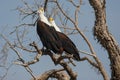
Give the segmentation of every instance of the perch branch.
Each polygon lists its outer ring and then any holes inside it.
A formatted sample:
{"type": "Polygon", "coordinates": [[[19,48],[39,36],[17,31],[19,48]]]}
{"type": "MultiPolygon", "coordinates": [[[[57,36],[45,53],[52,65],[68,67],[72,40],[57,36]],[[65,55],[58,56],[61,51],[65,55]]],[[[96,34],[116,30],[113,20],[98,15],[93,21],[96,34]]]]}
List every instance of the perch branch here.
{"type": "Polygon", "coordinates": [[[49,51],[47,51],[47,54],[51,57],[52,61],[56,64],[54,65],[59,64],[66,70],[66,71],[69,75],[70,76],[70,80],[76,80],[77,76],[77,73],[74,72],[67,63],[63,60],[59,61],[59,57],[57,57],[52,53],[49,51]]]}
{"type": "MultiPolygon", "coordinates": [[[[36,76],[36,80],[48,80],[50,78],[55,78],[59,80],[69,80],[69,76],[64,72],[64,69],[53,69],[48,71],[47,71],[41,75],[36,76]]],[[[31,80],[33,80],[32,78],[31,80]]]]}

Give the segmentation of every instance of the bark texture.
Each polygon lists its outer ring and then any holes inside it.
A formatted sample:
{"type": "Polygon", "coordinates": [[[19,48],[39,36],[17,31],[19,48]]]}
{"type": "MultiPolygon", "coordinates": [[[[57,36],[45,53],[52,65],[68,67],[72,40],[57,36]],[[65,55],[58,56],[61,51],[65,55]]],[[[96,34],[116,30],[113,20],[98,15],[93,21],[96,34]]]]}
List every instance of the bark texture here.
{"type": "Polygon", "coordinates": [[[111,80],[120,80],[120,49],[117,43],[116,42],[116,41],[112,35],[108,30],[108,27],[106,23],[106,15],[105,4],[105,0],[89,0],[90,3],[93,8],[94,8],[96,20],[95,19],[94,29],[93,27],[94,35],[95,37],[98,41],[107,51],[109,56],[111,69],[111,80]]]}
{"type": "Polygon", "coordinates": [[[63,71],[61,70],[54,69],[52,70],[47,71],[41,75],[36,76],[35,79],[32,78],[31,80],[48,80],[50,78],[56,78],[58,80],[70,80],[69,76],[63,71]]]}

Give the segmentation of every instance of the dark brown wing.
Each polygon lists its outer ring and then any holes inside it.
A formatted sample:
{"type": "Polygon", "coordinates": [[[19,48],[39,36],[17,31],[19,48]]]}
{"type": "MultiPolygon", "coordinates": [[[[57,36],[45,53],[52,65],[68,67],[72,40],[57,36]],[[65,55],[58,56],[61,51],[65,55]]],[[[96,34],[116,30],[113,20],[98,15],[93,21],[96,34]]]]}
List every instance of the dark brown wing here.
{"type": "Polygon", "coordinates": [[[62,49],[62,42],[61,44],[60,40],[56,39],[57,33],[56,35],[56,31],[53,30],[52,32],[50,29],[51,27],[48,25],[44,23],[39,20],[37,23],[37,32],[43,44],[43,46],[47,47],[46,48],[51,50],[56,53],[62,52],[61,49],[62,51],[61,47],[62,49]],[[58,43],[59,43],[59,44],[58,45],[58,43]]]}
{"type": "Polygon", "coordinates": [[[80,58],[78,50],[75,45],[69,37],[68,37],[64,34],[60,32],[58,32],[59,37],[61,38],[62,46],[65,52],[70,53],[68,54],[73,54],[74,59],[78,61],[80,60],[80,58]]]}

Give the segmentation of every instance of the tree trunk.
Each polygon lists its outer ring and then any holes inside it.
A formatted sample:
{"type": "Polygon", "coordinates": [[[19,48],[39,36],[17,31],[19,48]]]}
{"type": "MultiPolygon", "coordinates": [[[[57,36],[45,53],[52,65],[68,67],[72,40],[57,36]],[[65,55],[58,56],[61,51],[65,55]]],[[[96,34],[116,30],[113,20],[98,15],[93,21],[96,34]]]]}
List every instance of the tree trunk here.
{"type": "Polygon", "coordinates": [[[101,45],[107,50],[109,57],[110,61],[111,71],[112,72],[111,75],[111,80],[120,80],[120,49],[113,36],[109,33],[107,24],[106,23],[106,15],[105,4],[105,0],[99,1],[101,0],[89,0],[90,3],[93,8],[94,8],[96,20],[95,19],[95,24],[93,29],[95,38],[96,38],[101,45]]]}

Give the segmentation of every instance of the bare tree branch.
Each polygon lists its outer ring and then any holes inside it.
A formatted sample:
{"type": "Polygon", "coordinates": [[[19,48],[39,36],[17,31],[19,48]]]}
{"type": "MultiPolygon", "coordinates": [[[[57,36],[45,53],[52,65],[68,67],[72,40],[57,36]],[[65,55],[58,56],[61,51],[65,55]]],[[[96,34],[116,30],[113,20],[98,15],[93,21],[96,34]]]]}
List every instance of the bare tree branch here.
{"type": "Polygon", "coordinates": [[[64,10],[62,9],[57,0],[55,0],[55,2],[60,10],[63,14],[64,15],[74,24],[75,24],[74,20],[66,14],[64,10]]]}
{"type": "MultiPolygon", "coordinates": [[[[50,78],[55,78],[59,80],[69,80],[69,76],[64,72],[64,69],[55,69],[47,71],[41,75],[36,76],[36,80],[48,80],[50,78]]],[[[33,80],[32,78],[31,80],[33,80]]]]}
{"type": "MultiPolygon", "coordinates": [[[[22,58],[20,54],[14,47],[3,34],[2,36],[7,43],[8,43],[10,47],[17,55],[19,59],[19,61],[21,61],[24,65],[25,62],[22,58]]],[[[33,75],[32,71],[28,66],[24,66],[25,69],[29,72],[31,76],[35,79],[34,75],[33,75]]]]}
{"type": "Polygon", "coordinates": [[[76,80],[77,76],[77,75],[70,67],[64,60],[60,60],[59,62],[59,58],[61,57],[56,57],[54,54],[49,51],[49,53],[47,50],[47,54],[51,57],[52,61],[56,64],[54,65],[59,64],[66,70],[66,71],[69,75],[70,76],[70,80],[76,80]]]}
{"type": "Polygon", "coordinates": [[[44,7],[44,11],[46,11],[46,7],[47,7],[48,0],[45,0],[44,7]]]}
{"type": "MultiPolygon", "coordinates": [[[[107,50],[109,56],[111,68],[112,73],[111,74],[111,80],[119,80],[120,78],[120,64],[119,66],[120,62],[120,46],[119,48],[118,44],[110,32],[109,33],[108,27],[106,21],[106,9],[105,4],[106,6],[106,0],[98,0],[100,1],[94,0],[89,0],[90,5],[91,5],[94,10],[95,14],[95,22],[93,30],[93,34],[94,36],[102,46],[103,47],[107,50]]],[[[109,78],[106,72],[104,71],[106,70],[102,70],[102,74],[105,76],[103,76],[105,80],[109,80],[109,78]]]]}

